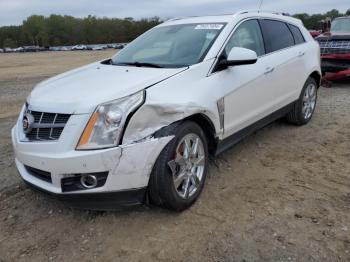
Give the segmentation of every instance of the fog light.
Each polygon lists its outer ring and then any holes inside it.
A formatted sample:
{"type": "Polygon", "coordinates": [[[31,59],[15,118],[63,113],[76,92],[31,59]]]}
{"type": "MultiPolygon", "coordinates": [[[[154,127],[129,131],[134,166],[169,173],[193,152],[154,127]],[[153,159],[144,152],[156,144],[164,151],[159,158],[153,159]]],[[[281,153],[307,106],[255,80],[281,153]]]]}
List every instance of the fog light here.
{"type": "Polygon", "coordinates": [[[104,172],[89,173],[81,174],[67,174],[67,177],[62,178],[61,182],[62,192],[69,192],[76,191],[93,189],[101,187],[105,185],[108,175],[108,171],[104,172]]]}
{"type": "Polygon", "coordinates": [[[98,181],[96,177],[97,176],[91,175],[82,175],[80,181],[83,186],[84,187],[90,189],[96,187],[98,183],[98,181]]]}

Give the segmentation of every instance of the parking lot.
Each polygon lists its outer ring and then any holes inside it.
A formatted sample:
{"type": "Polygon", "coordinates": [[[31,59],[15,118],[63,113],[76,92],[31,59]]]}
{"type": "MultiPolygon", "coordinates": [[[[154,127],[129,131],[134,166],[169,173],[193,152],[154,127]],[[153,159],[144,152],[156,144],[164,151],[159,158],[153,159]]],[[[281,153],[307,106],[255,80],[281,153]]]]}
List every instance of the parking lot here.
{"type": "Polygon", "coordinates": [[[190,209],[181,213],[175,213],[155,208],[139,207],[135,209],[111,212],[97,212],[74,210],[59,202],[45,198],[26,187],[17,173],[14,163],[10,134],[21,106],[34,85],[49,77],[75,67],[112,56],[115,50],[84,52],[56,52],[0,54],[0,167],[2,171],[0,175],[0,261],[60,261],[64,260],[105,261],[350,261],[350,81],[335,83],[332,88],[320,88],[318,105],[313,119],[310,124],[302,127],[291,126],[282,121],[271,124],[211,161],[205,188],[198,202],[190,209]]]}

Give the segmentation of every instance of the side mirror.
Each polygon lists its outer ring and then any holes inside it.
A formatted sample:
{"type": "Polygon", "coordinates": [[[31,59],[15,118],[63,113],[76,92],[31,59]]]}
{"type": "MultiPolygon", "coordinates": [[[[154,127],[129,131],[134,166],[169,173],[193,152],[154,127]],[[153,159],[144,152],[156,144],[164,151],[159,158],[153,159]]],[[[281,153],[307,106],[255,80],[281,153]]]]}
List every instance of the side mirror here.
{"type": "Polygon", "coordinates": [[[243,65],[255,64],[257,61],[258,57],[255,51],[253,51],[249,49],[237,47],[233,47],[235,48],[232,48],[227,58],[228,59],[222,59],[219,63],[220,67],[225,67],[243,65]]]}

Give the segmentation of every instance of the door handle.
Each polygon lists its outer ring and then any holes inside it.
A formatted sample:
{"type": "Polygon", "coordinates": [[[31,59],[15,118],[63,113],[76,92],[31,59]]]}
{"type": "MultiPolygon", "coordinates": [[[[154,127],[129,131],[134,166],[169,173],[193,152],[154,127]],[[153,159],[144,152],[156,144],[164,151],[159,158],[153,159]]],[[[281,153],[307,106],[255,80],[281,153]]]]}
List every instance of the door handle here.
{"type": "Polygon", "coordinates": [[[275,68],[273,67],[267,67],[265,71],[265,75],[266,75],[273,72],[275,68]]]}
{"type": "Polygon", "coordinates": [[[299,52],[298,57],[303,57],[305,54],[305,52],[299,52]]]}

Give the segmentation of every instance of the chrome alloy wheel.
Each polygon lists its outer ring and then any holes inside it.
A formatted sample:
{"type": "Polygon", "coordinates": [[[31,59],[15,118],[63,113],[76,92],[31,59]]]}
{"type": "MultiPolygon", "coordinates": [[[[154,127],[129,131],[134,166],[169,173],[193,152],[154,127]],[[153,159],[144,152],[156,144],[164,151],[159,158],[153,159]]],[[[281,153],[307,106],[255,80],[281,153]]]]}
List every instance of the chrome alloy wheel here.
{"type": "Polygon", "coordinates": [[[312,115],[314,111],[316,105],[317,93],[317,88],[315,84],[312,83],[308,85],[304,92],[303,101],[302,112],[304,119],[309,119],[312,115]]]}
{"type": "Polygon", "coordinates": [[[205,170],[206,158],[203,142],[199,136],[193,133],[190,133],[183,137],[177,146],[176,150],[172,159],[168,162],[168,166],[170,167],[173,177],[174,186],[177,193],[182,199],[187,199],[194,195],[200,186],[203,176],[205,170]]]}

